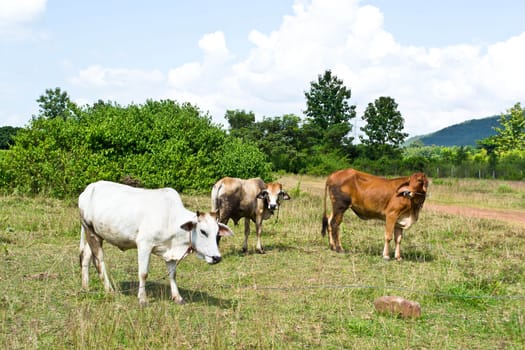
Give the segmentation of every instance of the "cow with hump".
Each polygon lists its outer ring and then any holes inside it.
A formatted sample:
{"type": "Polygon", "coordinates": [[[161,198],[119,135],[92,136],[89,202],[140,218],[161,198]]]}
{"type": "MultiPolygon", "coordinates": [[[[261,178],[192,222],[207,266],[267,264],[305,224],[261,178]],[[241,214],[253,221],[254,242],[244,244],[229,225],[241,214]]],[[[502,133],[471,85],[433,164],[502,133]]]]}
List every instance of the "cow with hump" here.
{"type": "Polygon", "coordinates": [[[262,224],[263,220],[269,219],[280,206],[282,200],[288,200],[292,197],[282,190],[282,184],[276,182],[266,183],[260,178],[243,179],[237,178],[225,177],[220,180],[213,186],[211,194],[212,210],[218,213],[219,222],[226,224],[231,217],[236,225],[241,218],[245,218],[245,239],[243,245],[243,252],[247,253],[248,247],[248,238],[250,230],[250,220],[255,223],[257,239],[256,251],[261,254],[265,253],[261,242],[262,224]]]}
{"type": "Polygon", "coordinates": [[[137,249],[138,255],[138,273],[139,283],[138,298],[141,305],[146,304],[147,300],[145,287],[149,269],[150,254],[154,254],[161,257],[167,264],[172,299],[182,305],[184,301],[178,290],[175,280],[177,263],[189,253],[194,252],[211,265],[221,261],[221,255],[218,248],[216,237],[232,235],[232,231],[225,225],[217,222],[215,213],[193,212],[185,208],[178,193],[172,188],[144,189],[106,181],[98,181],[87,186],[80,196],[78,202],[81,224],[80,257],[82,276],[82,287],[88,290],[90,260],[92,260],[107,292],[113,292],[106,268],[102,243],[106,241],[122,250],[137,249]]]}
{"type": "Polygon", "coordinates": [[[390,179],[379,177],[352,169],[346,169],[332,173],[326,180],[324,200],[324,209],[322,225],[322,232],[323,238],[328,230],[330,249],[344,253],[341,243],[339,228],[342,221],[344,212],[350,207],[358,217],[365,220],[372,219],[377,219],[385,221],[385,228],[383,258],[389,260],[389,244],[393,237],[395,242],[395,258],[401,261],[400,246],[403,230],[407,229],[418,220],[419,213],[425,200],[428,186],[428,180],[425,174],[420,172],[415,173],[410,176],[390,179]],[[332,206],[332,214],[327,218],[326,209],[326,197],[328,193],[332,206]]]}

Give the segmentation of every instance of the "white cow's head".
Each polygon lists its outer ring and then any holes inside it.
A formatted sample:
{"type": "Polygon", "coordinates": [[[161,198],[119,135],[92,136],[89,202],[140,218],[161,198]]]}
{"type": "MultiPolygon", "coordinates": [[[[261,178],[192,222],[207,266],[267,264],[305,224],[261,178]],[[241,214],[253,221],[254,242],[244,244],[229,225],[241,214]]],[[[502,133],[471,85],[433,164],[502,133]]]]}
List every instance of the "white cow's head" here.
{"type": "Polygon", "coordinates": [[[197,212],[195,217],[192,221],[188,221],[180,227],[186,231],[190,231],[190,240],[191,247],[196,253],[199,258],[205,259],[207,263],[212,264],[220,262],[222,258],[217,243],[217,236],[228,236],[233,235],[232,230],[226,225],[217,222],[216,215],[215,213],[205,213],[197,212]]]}
{"type": "Polygon", "coordinates": [[[275,182],[266,184],[266,188],[261,191],[256,198],[265,200],[265,205],[268,209],[273,211],[279,207],[281,200],[289,200],[292,198],[288,194],[282,190],[282,184],[275,182]]]}

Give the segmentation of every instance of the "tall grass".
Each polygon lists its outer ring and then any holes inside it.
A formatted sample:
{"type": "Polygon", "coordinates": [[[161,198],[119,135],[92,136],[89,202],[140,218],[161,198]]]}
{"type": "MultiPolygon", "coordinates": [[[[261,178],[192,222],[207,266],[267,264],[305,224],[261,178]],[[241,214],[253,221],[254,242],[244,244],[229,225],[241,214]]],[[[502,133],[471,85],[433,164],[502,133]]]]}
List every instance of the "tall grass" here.
{"type": "MultiPolygon", "coordinates": [[[[329,251],[327,241],[320,236],[323,182],[321,178],[288,176],[281,179],[294,198],[280,209],[279,217],[264,222],[263,241],[267,254],[255,254],[255,236],[250,236],[248,254],[241,254],[243,228],[230,223],[237,235],[221,241],[222,262],[217,265],[207,265],[192,255],[180,263],[177,276],[178,286],[188,304],[181,306],[169,300],[169,288],[164,262],[152,256],[148,285],[149,306],[140,308],[137,299],[137,263],[135,251],[122,252],[107,243],[105,247],[109,272],[118,290],[114,295],[106,295],[93,268],[90,292],[81,292],[78,259],[78,215],[74,201],[60,201],[46,198],[0,197],[0,347],[8,349],[275,349],[336,348],[372,349],[519,349],[525,347],[525,228],[499,221],[450,216],[423,210],[418,223],[408,230],[402,243],[403,262],[385,262],[381,259],[383,223],[359,220],[350,212],[346,213],[342,228],[343,245],[349,253],[339,254],[329,251]],[[419,302],[422,307],[422,318],[407,320],[375,313],[372,302],[381,295],[399,295],[419,302]]],[[[486,207],[501,186],[517,187],[503,182],[480,181],[470,184],[488,190],[472,203],[486,207]]],[[[432,184],[430,201],[446,202],[452,185],[458,197],[468,196],[463,185],[432,184]]],[[[194,210],[210,208],[208,195],[182,196],[186,206],[194,210]]],[[[523,190],[499,190],[505,196],[508,207],[525,211],[525,207],[516,205],[523,197],[523,190]]]]}

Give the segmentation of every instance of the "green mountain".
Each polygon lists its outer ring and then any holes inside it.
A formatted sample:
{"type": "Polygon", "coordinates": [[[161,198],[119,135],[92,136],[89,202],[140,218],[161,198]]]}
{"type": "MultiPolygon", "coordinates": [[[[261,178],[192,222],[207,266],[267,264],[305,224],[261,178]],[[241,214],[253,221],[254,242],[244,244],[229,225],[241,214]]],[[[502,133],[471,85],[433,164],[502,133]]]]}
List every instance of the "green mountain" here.
{"type": "Polygon", "coordinates": [[[500,116],[486,117],[488,118],[470,120],[444,128],[440,130],[430,134],[420,136],[416,136],[407,140],[405,144],[409,144],[419,139],[426,146],[434,145],[439,146],[475,146],[477,145],[476,141],[483,139],[496,134],[493,128],[496,127],[500,127],[499,120],[500,116]]]}

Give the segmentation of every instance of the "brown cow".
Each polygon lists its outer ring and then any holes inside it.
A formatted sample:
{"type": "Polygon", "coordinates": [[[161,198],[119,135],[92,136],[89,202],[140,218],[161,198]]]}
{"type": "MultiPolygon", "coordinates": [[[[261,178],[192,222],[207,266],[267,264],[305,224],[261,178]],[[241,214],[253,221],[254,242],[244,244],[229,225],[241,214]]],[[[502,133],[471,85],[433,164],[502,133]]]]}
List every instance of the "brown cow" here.
{"type": "Polygon", "coordinates": [[[360,219],[378,219],[386,222],[385,233],[385,243],[383,253],[383,259],[389,259],[389,244],[394,234],[395,242],[395,258],[401,261],[400,250],[400,243],[402,239],[403,230],[408,228],[418,220],[419,212],[425,200],[428,186],[428,179],[424,173],[415,173],[410,176],[391,179],[379,177],[352,169],[345,169],[333,173],[326,179],[322,232],[323,238],[328,228],[330,248],[338,252],[344,252],[340,241],[339,226],[342,221],[344,212],[350,207],[360,219]],[[332,205],[332,213],[328,219],[326,213],[326,195],[328,191],[332,205]]]}
{"type": "Polygon", "coordinates": [[[226,224],[231,217],[236,225],[241,218],[245,218],[245,238],[243,246],[243,252],[247,252],[247,243],[250,230],[250,220],[255,221],[256,228],[257,240],[256,251],[261,254],[265,253],[261,243],[262,221],[271,217],[276,209],[278,211],[281,200],[289,200],[290,196],[282,190],[282,184],[275,182],[265,184],[263,180],[259,178],[245,179],[226,177],[217,182],[213,187],[211,195],[212,211],[217,211],[219,222],[226,224]]]}

